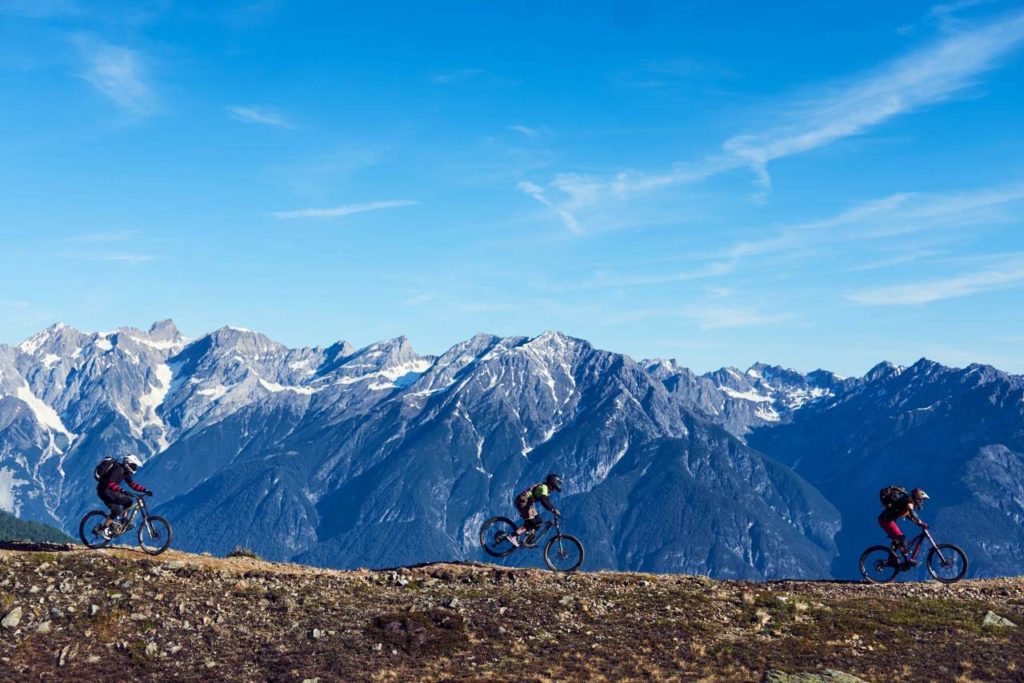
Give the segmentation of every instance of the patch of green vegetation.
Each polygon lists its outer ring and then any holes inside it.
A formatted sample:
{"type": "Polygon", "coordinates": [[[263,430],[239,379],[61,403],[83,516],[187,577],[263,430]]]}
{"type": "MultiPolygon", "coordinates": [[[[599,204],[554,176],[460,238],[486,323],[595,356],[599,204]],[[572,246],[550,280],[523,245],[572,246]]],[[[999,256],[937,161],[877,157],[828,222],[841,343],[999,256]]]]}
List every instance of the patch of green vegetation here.
{"type": "Polygon", "coordinates": [[[230,558],[235,557],[241,557],[253,559],[260,559],[257,553],[250,549],[239,545],[234,549],[226,554],[226,557],[230,558]]]}
{"type": "Polygon", "coordinates": [[[40,565],[46,562],[53,564],[57,563],[59,559],[57,553],[47,552],[36,552],[29,555],[28,554],[27,561],[35,563],[36,565],[40,565]]]}
{"type": "Polygon", "coordinates": [[[12,514],[5,511],[0,511],[0,541],[23,541],[43,543],[75,543],[74,539],[58,529],[54,527],[41,523],[22,520],[12,514]]]}

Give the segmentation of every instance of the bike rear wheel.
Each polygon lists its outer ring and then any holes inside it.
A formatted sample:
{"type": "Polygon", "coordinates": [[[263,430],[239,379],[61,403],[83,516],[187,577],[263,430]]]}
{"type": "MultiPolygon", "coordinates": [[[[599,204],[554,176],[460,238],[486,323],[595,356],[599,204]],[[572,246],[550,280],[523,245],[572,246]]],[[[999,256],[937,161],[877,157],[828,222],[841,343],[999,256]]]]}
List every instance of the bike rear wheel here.
{"type": "Polygon", "coordinates": [[[584,559],[584,549],[582,544],[575,536],[559,534],[549,540],[544,549],[544,560],[550,570],[564,572],[572,572],[579,568],[584,559]]]}
{"type": "Polygon", "coordinates": [[[79,535],[82,542],[86,547],[93,549],[104,547],[110,543],[111,539],[103,536],[100,532],[103,523],[107,518],[107,513],[95,510],[86,514],[81,520],[79,530],[79,535]]]}
{"type": "Polygon", "coordinates": [[[485,552],[494,557],[506,557],[517,549],[507,538],[515,536],[518,526],[511,520],[504,517],[497,516],[485,521],[480,530],[480,542],[485,552]]]}
{"type": "Polygon", "coordinates": [[[861,573],[865,580],[871,583],[887,583],[893,580],[899,572],[899,559],[889,547],[883,546],[873,546],[865,550],[861,556],[859,565],[861,573]]]}
{"type": "Polygon", "coordinates": [[[932,577],[943,583],[954,583],[960,580],[965,576],[968,569],[968,559],[965,552],[957,546],[952,544],[939,544],[929,552],[927,559],[927,568],[932,577]]]}
{"type": "Polygon", "coordinates": [[[167,520],[159,516],[151,516],[142,520],[138,530],[138,542],[143,551],[151,555],[158,555],[168,548],[172,539],[172,528],[167,520]]]}

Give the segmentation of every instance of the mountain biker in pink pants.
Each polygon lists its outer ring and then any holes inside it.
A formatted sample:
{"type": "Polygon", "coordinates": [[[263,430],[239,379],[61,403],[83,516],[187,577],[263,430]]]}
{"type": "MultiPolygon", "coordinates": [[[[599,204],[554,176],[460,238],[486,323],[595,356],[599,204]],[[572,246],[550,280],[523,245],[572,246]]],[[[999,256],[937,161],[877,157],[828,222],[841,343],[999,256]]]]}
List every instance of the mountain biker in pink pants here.
{"type": "Polygon", "coordinates": [[[918,561],[909,557],[905,542],[905,537],[898,525],[897,520],[903,518],[908,518],[922,529],[927,529],[928,525],[917,516],[916,511],[922,509],[924,501],[929,499],[928,494],[919,488],[914,488],[909,494],[903,493],[884,509],[878,518],[878,523],[892,541],[893,550],[900,552],[907,567],[918,565],[918,561]]]}

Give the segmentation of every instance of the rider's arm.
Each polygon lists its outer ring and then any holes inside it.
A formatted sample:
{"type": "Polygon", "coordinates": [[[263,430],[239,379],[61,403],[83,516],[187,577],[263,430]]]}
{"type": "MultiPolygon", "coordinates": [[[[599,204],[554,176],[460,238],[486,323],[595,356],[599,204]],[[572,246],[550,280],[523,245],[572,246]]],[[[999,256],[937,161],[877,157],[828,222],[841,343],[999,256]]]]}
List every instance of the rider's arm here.
{"type": "Polygon", "coordinates": [[[913,505],[911,504],[908,508],[907,515],[911,521],[920,526],[923,525],[922,520],[918,517],[916,513],[913,505]]]}
{"type": "Polygon", "coordinates": [[[130,475],[125,477],[125,481],[128,483],[131,488],[137,492],[142,493],[148,490],[143,486],[132,479],[130,475]]]}
{"type": "Polygon", "coordinates": [[[541,503],[549,512],[556,513],[558,512],[556,508],[550,500],[550,497],[546,495],[537,497],[537,501],[541,503]]]}

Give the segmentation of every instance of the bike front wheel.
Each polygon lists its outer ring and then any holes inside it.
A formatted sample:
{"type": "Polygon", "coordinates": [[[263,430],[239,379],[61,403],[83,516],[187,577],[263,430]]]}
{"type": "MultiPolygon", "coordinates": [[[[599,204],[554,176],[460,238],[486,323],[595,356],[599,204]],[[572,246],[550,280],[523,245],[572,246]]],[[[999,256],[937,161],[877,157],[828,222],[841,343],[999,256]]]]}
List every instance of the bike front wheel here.
{"type": "Polygon", "coordinates": [[[138,542],[143,551],[151,555],[158,555],[168,548],[172,539],[172,528],[167,520],[159,516],[151,516],[143,520],[138,530],[138,542]]]}
{"type": "Polygon", "coordinates": [[[511,543],[508,539],[515,536],[517,528],[516,524],[510,519],[498,516],[487,520],[480,529],[480,542],[485,552],[494,557],[503,557],[507,556],[516,550],[516,546],[511,543]]]}
{"type": "Polygon", "coordinates": [[[968,559],[965,552],[957,546],[952,544],[939,544],[930,551],[927,558],[927,568],[932,577],[943,583],[954,583],[960,580],[965,576],[968,569],[968,559]]]}
{"type": "Polygon", "coordinates": [[[545,546],[543,554],[546,565],[553,571],[570,572],[577,570],[584,560],[584,549],[582,544],[575,536],[559,534],[549,540],[545,546]]]}
{"type": "Polygon", "coordinates": [[[899,572],[899,559],[889,547],[883,546],[874,546],[865,550],[860,559],[860,571],[865,580],[871,583],[887,583],[893,580],[899,572]]]}
{"type": "Polygon", "coordinates": [[[95,510],[86,514],[81,520],[79,530],[79,535],[82,542],[88,548],[95,549],[104,547],[110,543],[111,539],[102,535],[101,531],[103,522],[107,519],[107,513],[95,510]]]}

